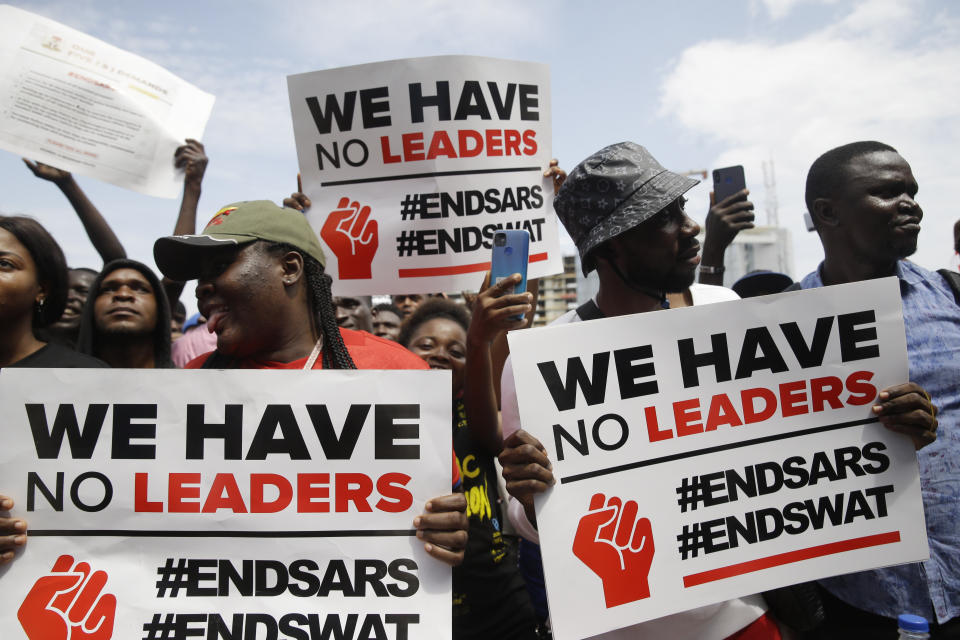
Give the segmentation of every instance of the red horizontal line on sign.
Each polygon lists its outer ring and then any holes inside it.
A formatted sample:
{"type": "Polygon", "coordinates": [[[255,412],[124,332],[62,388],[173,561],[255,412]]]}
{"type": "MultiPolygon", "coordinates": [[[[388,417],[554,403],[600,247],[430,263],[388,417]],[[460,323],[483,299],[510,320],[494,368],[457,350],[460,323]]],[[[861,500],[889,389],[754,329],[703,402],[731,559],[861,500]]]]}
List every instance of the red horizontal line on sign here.
{"type": "MultiPolygon", "coordinates": [[[[490,269],[491,265],[490,261],[478,263],[438,267],[410,268],[398,270],[398,277],[403,278],[422,277],[465,274],[486,271],[490,269]]],[[[529,263],[544,261],[548,259],[548,252],[533,254],[529,256],[529,263]]]]}
{"type": "Polygon", "coordinates": [[[815,546],[774,555],[686,576],[682,579],[686,588],[796,562],[854,550],[899,542],[901,539],[899,530],[815,546]]]}

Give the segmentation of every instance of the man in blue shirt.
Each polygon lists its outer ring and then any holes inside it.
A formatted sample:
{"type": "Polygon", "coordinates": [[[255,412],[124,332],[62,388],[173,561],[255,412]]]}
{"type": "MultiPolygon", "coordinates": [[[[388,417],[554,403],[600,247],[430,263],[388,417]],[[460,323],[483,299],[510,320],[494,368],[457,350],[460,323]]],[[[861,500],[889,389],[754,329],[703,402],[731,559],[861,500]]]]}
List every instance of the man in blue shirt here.
{"type": "Polygon", "coordinates": [[[930,551],[929,561],[852,574],[822,580],[827,621],[814,637],[851,639],[893,637],[897,627],[896,618],[901,612],[922,615],[931,621],[931,639],[960,639],[960,310],[945,279],[904,259],[915,252],[923,211],[914,199],[919,188],[909,165],[892,147],[878,142],[855,142],[829,151],[815,161],[807,176],[806,203],[824,248],[825,257],[819,268],[800,282],[803,289],[897,275],[900,283],[911,382],[896,388],[901,391],[894,400],[902,409],[895,418],[903,425],[926,429],[913,437],[918,449],[936,433],[935,441],[918,453],[922,491],[930,551]]]}

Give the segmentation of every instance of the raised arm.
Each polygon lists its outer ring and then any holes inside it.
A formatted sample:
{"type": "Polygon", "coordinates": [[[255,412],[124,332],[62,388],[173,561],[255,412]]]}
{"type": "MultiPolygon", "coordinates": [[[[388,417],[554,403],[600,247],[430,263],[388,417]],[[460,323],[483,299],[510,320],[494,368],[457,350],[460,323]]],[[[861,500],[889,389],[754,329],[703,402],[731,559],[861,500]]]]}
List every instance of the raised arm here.
{"type": "Polygon", "coordinates": [[[126,253],[120,241],[100,212],[87,197],[75,180],[71,173],[39,162],[32,162],[24,158],[23,161],[36,177],[52,182],[61,190],[73,207],[79,218],[90,240],[105,264],[113,260],[126,257],[126,253]]]}
{"type": "MultiPolygon", "coordinates": [[[[173,235],[188,235],[196,233],[196,221],[198,204],[201,194],[201,186],[208,160],[202,143],[193,139],[186,139],[185,144],[175,149],[174,162],[176,168],[184,170],[184,187],[180,210],[173,231],[173,235]]],[[[184,288],[184,282],[174,281],[164,277],[162,283],[170,304],[174,307],[184,288]]]]}
{"type": "Polygon", "coordinates": [[[741,230],[754,228],[754,204],[748,200],[749,190],[745,189],[726,198],[719,203],[714,203],[714,196],[711,191],[711,205],[707,215],[699,279],[702,284],[723,285],[724,258],[726,250],[741,230]]]}
{"type": "Polygon", "coordinates": [[[474,439],[490,453],[496,456],[502,448],[502,439],[490,344],[508,330],[525,326],[528,318],[522,317],[532,309],[533,296],[528,292],[517,294],[509,293],[521,280],[520,274],[514,274],[481,292],[474,303],[472,317],[467,337],[467,362],[464,389],[464,403],[467,414],[467,423],[474,439]]]}

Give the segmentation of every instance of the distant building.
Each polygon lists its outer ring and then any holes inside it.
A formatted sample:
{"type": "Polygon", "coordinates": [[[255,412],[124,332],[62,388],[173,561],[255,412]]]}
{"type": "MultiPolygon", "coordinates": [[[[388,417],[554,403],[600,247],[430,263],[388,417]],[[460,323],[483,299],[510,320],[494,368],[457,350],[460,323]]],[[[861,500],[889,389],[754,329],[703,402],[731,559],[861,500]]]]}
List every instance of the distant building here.
{"type": "Polygon", "coordinates": [[[578,305],[578,285],[579,261],[576,256],[571,255],[562,257],[564,271],[559,274],[544,277],[539,279],[539,291],[533,326],[542,326],[561,316],[569,310],[576,309],[578,305]]]}
{"type": "Polygon", "coordinates": [[[793,247],[789,229],[772,226],[758,226],[754,228],[741,231],[727,249],[725,256],[724,286],[729,287],[741,277],[752,271],[759,270],[770,270],[794,276],[793,247]]]}

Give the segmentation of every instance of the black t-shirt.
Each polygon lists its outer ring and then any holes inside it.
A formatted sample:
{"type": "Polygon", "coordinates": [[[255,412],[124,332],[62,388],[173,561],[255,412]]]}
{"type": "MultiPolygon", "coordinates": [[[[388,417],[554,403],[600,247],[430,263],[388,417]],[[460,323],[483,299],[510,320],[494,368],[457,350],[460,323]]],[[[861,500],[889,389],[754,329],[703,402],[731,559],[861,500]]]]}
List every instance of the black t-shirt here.
{"type": "Polygon", "coordinates": [[[48,343],[40,349],[16,362],[7,366],[13,368],[104,368],[108,366],[99,359],[80,353],[66,347],[52,343],[48,343]]]}
{"type": "Polygon", "coordinates": [[[453,444],[460,470],[463,491],[467,500],[467,513],[469,524],[468,540],[463,564],[453,569],[453,636],[459,640],[476,639],[508,639],[535,638],[536,617],[517,564],[516,551],[501,534],[503,517],[497,489],[497,474],[492,455],[476,445],[468,430],[463,400],[457,399],[454,405],[453,444]]]}

